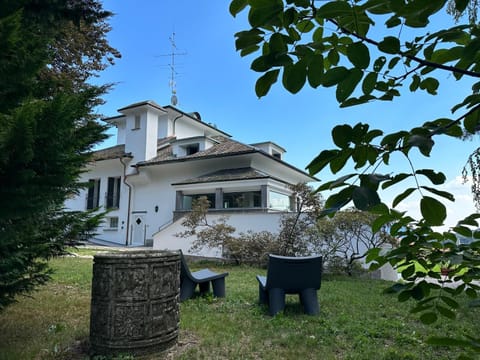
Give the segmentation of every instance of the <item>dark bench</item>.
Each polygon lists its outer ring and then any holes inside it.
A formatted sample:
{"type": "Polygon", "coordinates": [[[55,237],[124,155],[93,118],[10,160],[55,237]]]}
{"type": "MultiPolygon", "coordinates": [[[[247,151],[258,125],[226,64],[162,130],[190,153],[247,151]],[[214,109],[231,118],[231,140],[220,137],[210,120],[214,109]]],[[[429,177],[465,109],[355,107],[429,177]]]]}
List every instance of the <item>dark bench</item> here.
{"type": "Polygon", "coordinates": [[[225,278],[229,273],[217,273],[210,270],[207,268],[191,273],[182,252],[181,254],[180,290],[180,302],[190,298],[194,295],[197,284],[198,284],[201,295],[210,291],[210,282],[212,285],[214,297],[225,297],[225,278]]]}
{"type": "Polygon", "coordinates": [[[288,257],[273,255],[269,255],[267,277],[258,275],[256,277],[259,283],[259,303],[269,305],[269,313],[273,316],[284,309],[285,305],[285,294],[298,294],[305,313],[312,315],[319,314],[319,307],[317,293],[321,286],[322,264],[322,256],[296,257],[288,257]]]}

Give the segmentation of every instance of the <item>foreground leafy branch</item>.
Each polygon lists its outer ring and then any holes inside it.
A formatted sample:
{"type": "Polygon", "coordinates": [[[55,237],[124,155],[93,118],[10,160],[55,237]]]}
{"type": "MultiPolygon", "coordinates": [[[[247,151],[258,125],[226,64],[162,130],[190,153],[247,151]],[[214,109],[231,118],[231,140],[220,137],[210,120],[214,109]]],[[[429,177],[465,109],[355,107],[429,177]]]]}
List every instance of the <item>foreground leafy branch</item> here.
{"type": "MultiPolygon", "coordinates": [[[[230,6],[231,15],[236,16],[246,9],[250,29],[236,33],[235,45],[241,56],[254,55],[250,69],[261,74],[254,87],[258,97],[267,95],[272,85],[278,82],[291,93],[298,93],[304,86],[333,88],[340,107],[355,106],[378,100],[390,101],[402,95],[402,91],[421,92],[436,96],[440,87],[440,74],[447,72],[457,81],[473,83],[462,101],[451,106],[451,113],[457,113],[455,118],[446,117],[425,120],[416,127],[387,134],[381,129],[370,129],[369,124],[339,125],[331,129],[335,148],[322,151],[307,167],[312,176],[328,170],[335,175],[353,166],[354,171],[321,185],[317,191],[331,191],[326,201],[324,215],[332,215],[352,202],[358,209],[371,211],[377,218],[372,227],[376,231],[389,223],[390,235],[399,240],[399,247],[385,254],[378,249],[370,252],[368,259],[378,266],[388,263],[401,270],[404,283],[389,290],[398,291],[400,301],[413,299],[418,302],[412,311],[420,313],[420,319],[427,323],[435,322],[438,315],[453,319],[458,302],[453,299],[464,292],[476,302],[479,288],[473,280],[479,280],[480,235],[477,231],[479,214],[472,214],[447,231],[438,233],[434,228],[445,224],[447,213],[444,201],[454,201],[454,195],[439,188],[447,181],[439,167],[417,169],[411,158],[412,149],[418,150],[421,156],[429,157],[439,136],[462,142],[466,136],[476,134],[480,128],[480,47],[480,27],[469,21],[429,33],[429,25],[442,10],[458,15],[468,9],[470,16],[474,13],[471,2],[464,0],[446,1],[345,0],[329,1],[291,0],[232,0],[230,6]],[[415,219],[396,209],[399,204],[414,193],[419,195],[420,219],[415,219]],[[393,153],[402,155],[410,168],[409,172],[394,173],[389,167],[393,153]],[[382,202],[380,191],[394,187],[399,190],[390,206],[382,202]],[[451,264],[453,269],[446,279],[441,278],[438,265],[444,262],[451,264]],[[458,243],[458,236],[467,236],[472,243],[463,245],[458,243]],[[376,39],[374,34],[386,34],[382,39],[376,39]],[[439,285],[429,279],[440,280],[439,285]]],[[[468,160],[474,174],[478,172],[474,155],[468,160]]],[[[480,198],[477,184],[474,188],[476,200],[480,198]]]]}

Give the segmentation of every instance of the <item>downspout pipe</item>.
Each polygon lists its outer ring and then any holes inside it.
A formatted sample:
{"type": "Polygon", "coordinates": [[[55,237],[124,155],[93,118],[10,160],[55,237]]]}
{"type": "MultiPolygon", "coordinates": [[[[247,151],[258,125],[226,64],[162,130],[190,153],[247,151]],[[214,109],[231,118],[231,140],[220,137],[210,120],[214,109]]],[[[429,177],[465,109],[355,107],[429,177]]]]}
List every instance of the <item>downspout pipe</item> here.
{"type": "Polygon", "coordinates": [[[134,173],[127,175],[126,171],[127,169],[127,164],[123,161],[124,157],[120,157],[119,159],[121,163],[123,166],[123,182],[128,189],[128,197],[127,212],[126,227],[125,246],[129,246],[128,245],[130,226],[131,202],[132,190],[132,185],[127,182],[127,178],[130,176],[134,175],[138,175],[139,173],[138,167],[135,166],[135,173],[134,173]]]}
{"type": "Polygon", "coordinates": [[[172,132],[175,137],[176,135],[176,121],[184,115],[181,115],[183,114],[179,115],[175,118],[173,120],[173,127],[172,125],[173,129],[172,129],[173,131],[172,132]]]}

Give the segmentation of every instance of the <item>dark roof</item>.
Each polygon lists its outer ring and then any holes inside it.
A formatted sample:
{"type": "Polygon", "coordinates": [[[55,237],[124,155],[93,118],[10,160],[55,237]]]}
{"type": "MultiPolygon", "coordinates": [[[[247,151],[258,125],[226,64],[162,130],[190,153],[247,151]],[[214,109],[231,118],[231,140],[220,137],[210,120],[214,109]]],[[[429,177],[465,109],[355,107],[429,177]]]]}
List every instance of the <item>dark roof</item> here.
{"type": "Polygon", "coordinates": [[[223,181],[227,181],[248,180],[269,178],[270,176],[258,170],[254,169],[250,167],[245,168],[225,169],[214,172],[207,174],[194,178],[188,179],[171,185],[183,185],[188,184],[203,183],[223,181]]]}
{"type": "Polygon", "coordinates": [[[171,145],[163,148],[158,151],[156,157],[150,160],[137,163],[138,166],[147,166],[170,162],[175,162],[186,161],[196,159],[203,159],[217,157],[236,155],[247,153],[251,153],[259,151],[252,147],[222,136],[212,137],[217,143],[208,149],[194,154],[180,157],[173,156],[171,145]]]}
{"type": "Polygon", "coordinates": [[[121,144],[122,145],[118,145],[93,152],[92,155],[92,160],[97,161],[112,159],[124,157],[131,157],[131,154],[126,154],[125,151],[125,145],[121,144]]]}
{"type": "Polygon", "coordinates": [[[146,100],[148,101],[143,101],[131,104],[125,107],[118,109],[117,111],[121,112],[125,110],[146,105],[150,106],[157,109],[158,110],[162,110],[160,111],[166,112],[166,110],[154,101],[152,100],[146,100]]]}
{"type": "MultiPolygon", "coordinates": [[[[115,145],[115,146],[95,151],[92,154],[92,160],[97,161],[107,160],[112,159],[123,157],[132,157],[131,153],[125,153],[125,144],[115,145]]],[[[171,141],[176,138],[172,136],[173,137],[169,137],[158,139],[157,143],[157,147],[160,148],[166,144],[168,145],[171,141]]]]}
{"type": "MultiPolygon", "coordinates": [[[[217,143],[206,150],[189,155],[178,157],[173,154],[172,147],[172,143],[176,137],[169,137],[157,140],[157,156],[147,161],[143,161],[131,165],[140,167],[179,162],[225,157],[256,153],[261,154],[270,158],[313,179],[313,180],[318,181],[315,177],[311,176],[307,173],[293,166],[288,163],[252,146],[244,144],[223,136],[216,136],[211,138],[217,143]]],[[[123,157],[131,157],[131,153],[125,153],[125,145],[117,145],[112,147],[94,152],[93,155],[93,160],[98,161],[123,157]]]]}

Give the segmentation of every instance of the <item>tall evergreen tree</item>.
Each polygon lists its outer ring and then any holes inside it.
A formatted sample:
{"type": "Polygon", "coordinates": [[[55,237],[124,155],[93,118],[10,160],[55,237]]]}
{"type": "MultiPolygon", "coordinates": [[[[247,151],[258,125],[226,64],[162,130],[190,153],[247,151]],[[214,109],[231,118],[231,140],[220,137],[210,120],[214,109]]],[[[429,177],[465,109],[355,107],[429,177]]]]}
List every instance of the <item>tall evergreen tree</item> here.
{"type": "Polygon", "coordinates": [[[97,122],[93,109],[100,103],[100,96],[107,90],[106,86],[93,86],[86,81],[119,55],[105,40],[109,27],[106,22],[112,14],[103,10],[100,2],[95,0],[71,0],[67,1],[45,0],[2,0],[0,4],[0,245],[0,311],[15,300],[16,295],[30,292],[48,280],[50,275],[47,260],[51,257],[62,253],[66,244],[84,230],[92,227],[99,220],[97,216],[65,212],[63,206],[65,200],[77,192],[82,185],[78,183],[78,179],[94,145],[105,138],[105,126],[97,122]]]}

